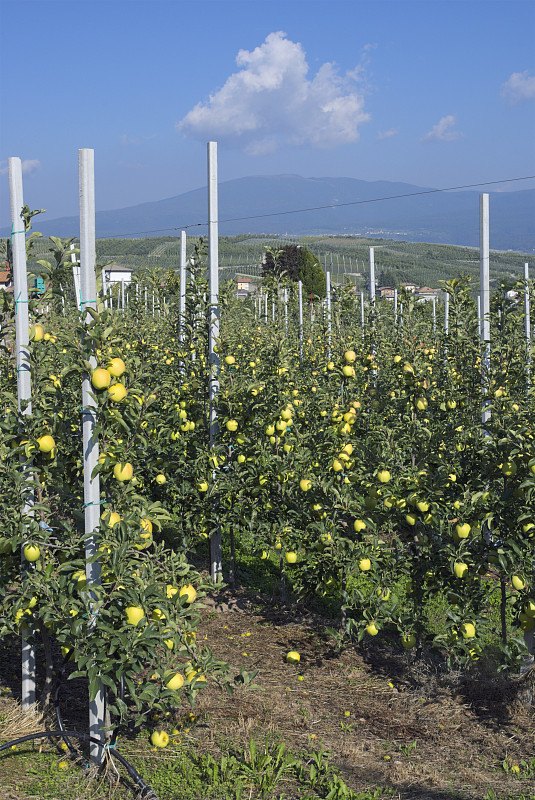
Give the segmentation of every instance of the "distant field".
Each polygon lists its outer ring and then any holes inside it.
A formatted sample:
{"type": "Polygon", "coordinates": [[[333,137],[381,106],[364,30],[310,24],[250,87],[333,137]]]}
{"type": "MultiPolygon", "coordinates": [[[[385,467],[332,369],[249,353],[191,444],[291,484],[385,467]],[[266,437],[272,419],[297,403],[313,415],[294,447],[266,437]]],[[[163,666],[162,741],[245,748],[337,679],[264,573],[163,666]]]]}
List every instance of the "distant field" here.
{"type": "MultiPolygon", "coordinates": [[[[375,248],[376,283],[395,286],[407,281],[439,289],[441,281],[468,274],[476,285],[479,279],[479,250],[474,248],[426,243],[399,242],[394,240],[346,236],[327,236],[292,238],[262,236],[261,234],[245,235],[219,238],[219,260],[222,279],[235,279],[237,275],[259,276],[261,272],[261,260],[266,246],[273,247],[290,242],[306,245],[317,256],[325,270],[330,270],[334,282],[350,281],[359,286],[365,286],[367,279],[370,245],[375,248]]],[[[166,269],[178,268],[180,241],[178,237],[160,238],[139,239],[103,239],[97,241],[97,258],[101,261],[111,261],[137,269],[158,267],[166,269]]],[[[496,287],[501,280],[516,280],[522,277],[524,263],[530,261],[529,255],[516,252],[491,251],[490,260],[491,284],[496,287]]],[[[38,258],[48,247],[48,239],[43,239],[37,246],[38,258]]],[[[187,237],[188,256],[199,238],[187,237]]]]}

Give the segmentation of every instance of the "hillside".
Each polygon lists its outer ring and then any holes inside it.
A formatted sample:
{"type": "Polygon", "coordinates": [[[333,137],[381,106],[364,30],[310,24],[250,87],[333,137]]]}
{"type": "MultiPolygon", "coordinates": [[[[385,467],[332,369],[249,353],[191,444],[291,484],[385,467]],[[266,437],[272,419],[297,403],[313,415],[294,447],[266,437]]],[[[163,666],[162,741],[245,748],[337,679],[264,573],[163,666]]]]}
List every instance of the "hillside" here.
{"type": "MultiPolygon", "coordinates": [[[[295,175],[248,177],[222,182],[219,189],[220,235],[227,236],[253,231],[282,235],[353,234],[411,241],[477,246],[479,235],[479,191],[455,191],[435,193],[433,189],[404,183],[383,181],[368,182],[350,178],[305,178],[295,175]],[[298,209],[317,209],[296,213],[290,213],[298,209]]],[[[109,211],[96,211],[96,233],[98,238],[114,238],[119,236],[164,235],[191,225],[190,231],[201,235],[206,232],[207,202],[206,191],[205,187],[170,198],[109,211]]],[[[492,192],[490,202],[491,226],[490,245],[497,250],[535,251],[535,189],[513,192],[492,192]]],[[[77,216],[48,220],[43,214],[36,227],[46,235],[76,236],[80,230],[77,216]]],[[[6,227],[0,233],[7,237],[10,229],[6,227]]]]}

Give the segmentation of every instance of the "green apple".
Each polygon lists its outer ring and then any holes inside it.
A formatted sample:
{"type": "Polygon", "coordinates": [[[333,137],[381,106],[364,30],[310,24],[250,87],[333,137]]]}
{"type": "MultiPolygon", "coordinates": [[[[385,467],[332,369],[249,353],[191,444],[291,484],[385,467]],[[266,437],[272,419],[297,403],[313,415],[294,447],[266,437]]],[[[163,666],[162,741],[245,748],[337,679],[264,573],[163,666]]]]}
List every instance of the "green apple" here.
{"type": "Polygon", "coordinates": [[[525,587],[525,583],[523,579],[521,577],[517,575],[513,575],[512,578],[511,582],[515,590],[520,591],[524,589],[525,587]]]}
{"type": "Polygon", "coordinates": [[[37,546],[32,544],[28,544],[23,548],[24,558],[29,562],[35,562],[39,558],[41,554],[41,549],[37,546]]]}
{"type": "Polygon", "coordinates": [[[227,430],[231,432],[235,432],[238,427],[238,423],[235,419],[231,419],[227,421],[226,426],[227,430]]]}
{"type": "Polygon", "coordinates": [[[365,522],[359,519],[358,519],[354,521],[353,525],[355,532],[359,532],[363,530],[365,530],[366,526],[365,522]]]}
{"type": "Polygon", "coordinates": [[[386,483],[390,481],[391,479],[391,475],[389,471],[385,469],[381,470],[377,473],[377,477],[380,483],[386,483]]]}
{"type": "Polygon", "coordinates": [[[408,650],[414,648],[416,644],[416,636],[411,633],[402,636],[401,642],[403,647],[408,650]]]}
{"type": "Polygon", "coordinates": [[[37,439],[38,446],[40,451],[45,453],[49,453],[53,451],[56,445],[52,435],[46,434],[37,439]]]}
{"type": "Polygon", "coordinates": [[[284,555],[285,560],[287,564],[293,564],[297,562],[297,552],[293,552],[289,551],[291,552],[286,552],[284,555]]]}

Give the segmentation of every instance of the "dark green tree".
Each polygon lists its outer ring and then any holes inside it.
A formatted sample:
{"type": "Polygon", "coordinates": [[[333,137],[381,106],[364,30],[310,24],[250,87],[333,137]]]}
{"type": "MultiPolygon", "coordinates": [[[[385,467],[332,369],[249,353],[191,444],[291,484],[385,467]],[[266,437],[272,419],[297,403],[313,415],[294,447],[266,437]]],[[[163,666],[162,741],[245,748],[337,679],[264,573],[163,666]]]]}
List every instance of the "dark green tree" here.
{"type": "Polygon", "coordinates": [[[307,247],[290,244],[284,246],[277,250],[266,248],[262,272],[264,278],[272,277],[285,278],[292,282],[303,281],[303,294],[324,297],[326,292],[326,277],[318,259],[307,247]]]}

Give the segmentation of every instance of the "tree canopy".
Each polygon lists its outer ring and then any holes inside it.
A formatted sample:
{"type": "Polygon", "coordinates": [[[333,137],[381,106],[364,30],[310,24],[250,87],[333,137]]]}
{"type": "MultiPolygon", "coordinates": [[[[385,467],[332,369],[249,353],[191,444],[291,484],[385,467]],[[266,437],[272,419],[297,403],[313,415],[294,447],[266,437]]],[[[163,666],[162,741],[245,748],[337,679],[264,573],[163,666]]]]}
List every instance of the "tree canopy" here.
{"type": "Polygon", "coordinates": [[[317,257],[305,246],[289,244],[275,250],[267,247],[262,270],[263,277],[274,276],[279,277],[284,276],[292,282],[302,281],[304,295],[310,294],[324,297],[326,292],[326,277],[317,257]]]}

